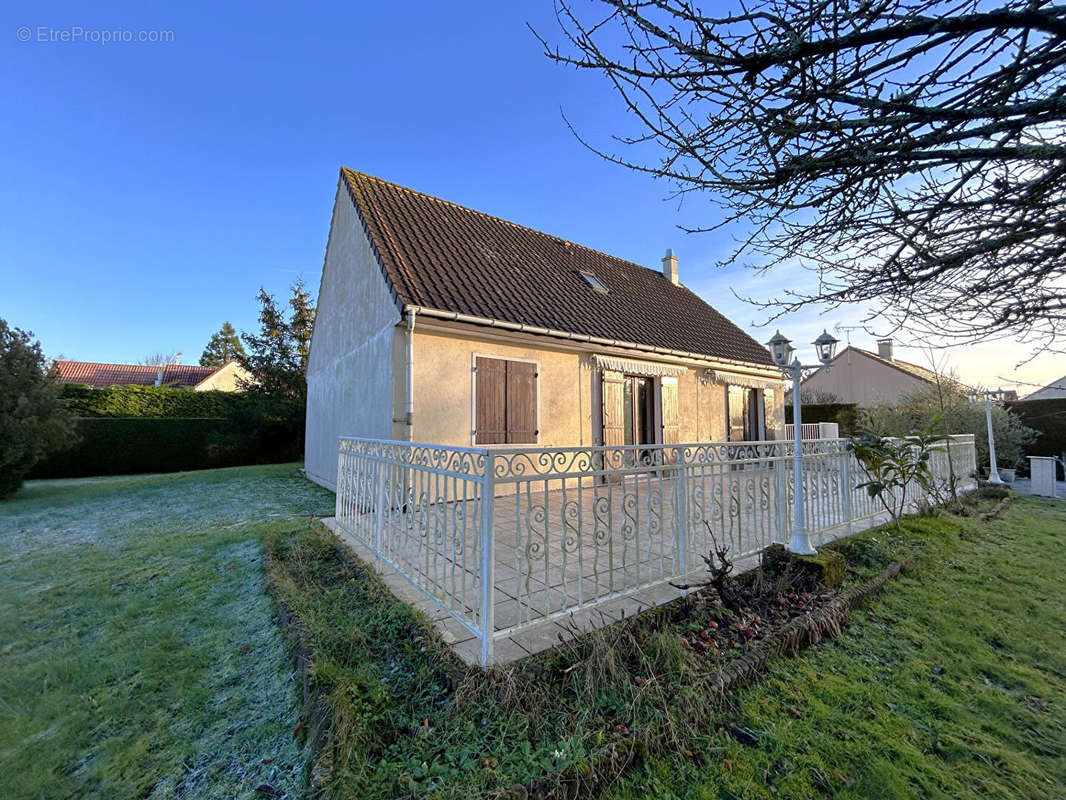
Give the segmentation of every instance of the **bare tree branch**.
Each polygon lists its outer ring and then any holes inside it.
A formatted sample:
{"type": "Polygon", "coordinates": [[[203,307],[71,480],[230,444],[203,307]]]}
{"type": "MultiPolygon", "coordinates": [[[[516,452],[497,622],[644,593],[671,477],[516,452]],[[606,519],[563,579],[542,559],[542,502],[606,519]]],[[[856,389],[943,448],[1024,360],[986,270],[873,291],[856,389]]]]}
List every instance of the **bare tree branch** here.
{"type": "Polygon", "coordinates": [[[866,305],[870,315],[938,346],[1011,335],[1034,342],[1034,351],[1061,343],[1066,326],[1066,5],[1035,0],[756,0],[727,15],[708,16],[689,0],[597,0],[586,15],[567,0],[555,0],[563,48],[539,36],[548,58],[604,75],[637,124],[636,134],[616,137],[625,154],[612,153],[576,134],[586,146],[614,163],[670,180],[680,196],[704,192],[722,209],[708,224],[685,229],[696,233],[743,221],[749,228],[730,261],[745,257],[757,270],[798,263],[815,273],[817,289],[751,299],[773,318],[811,303],[866,305]]]}

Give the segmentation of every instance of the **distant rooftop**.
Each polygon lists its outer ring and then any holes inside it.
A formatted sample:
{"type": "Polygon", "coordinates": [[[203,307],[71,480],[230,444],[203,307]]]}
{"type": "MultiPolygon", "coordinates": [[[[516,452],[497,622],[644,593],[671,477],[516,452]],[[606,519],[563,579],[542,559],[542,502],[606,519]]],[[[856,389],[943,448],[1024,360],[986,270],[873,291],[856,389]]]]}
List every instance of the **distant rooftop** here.
{"type": "Polygon", "coordinates": [[[179,388],[194,388],[222,368],[176,364],[160,366],[71,361],[56,361],[52,372],[59,383],[85,384],[97,388],[105,388],[118,385],[130,385],[153,386],[157,384],[179,388]],[[161,382],[159,372],[161,368],[163,372],[161,382]]]}

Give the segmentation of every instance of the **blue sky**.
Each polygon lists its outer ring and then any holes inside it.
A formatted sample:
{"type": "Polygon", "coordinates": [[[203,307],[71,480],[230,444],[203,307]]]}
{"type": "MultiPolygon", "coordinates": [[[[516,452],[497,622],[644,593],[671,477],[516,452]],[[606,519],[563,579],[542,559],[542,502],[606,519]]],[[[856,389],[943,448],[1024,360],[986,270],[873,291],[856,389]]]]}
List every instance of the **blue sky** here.
{"type": "MultiPolygon", "coordinates": [[[[595,142],[634,129],[601,78],[558,67],[544,58],[526,23],[555,34],[550,0],[531,2],[348,3],[341,5],[203,4],[5,4],[0,31],[4,109],[0,142],[0,317],[36,333],[48,354],[86,360],[137,361],[150,352],[181,350],[184,363],[195,363],[210,335],[228,318],[240,330],[254,328],[258,287],[281,295],[299,275],[317,290],[338,169],[342,164],[656,268],[667,246],[677,251],[682,280],[746,328],[760,313],[737,302],[729,289],[770,294],[795,275],[755,276],[738,267],[722,270],[714,265],[730,251],[729,233],[684,235],[677,224],[704,224],[720,213],[704,200],[669,201],[671,186],[606,163],[584,149],[565,128],[560,109],[595,142]],[[114,31],[169,31],[164,42],[86,42],[114,31]]],[[[1005,344],[954,351],[950,358],[966,376],[990,382],[1011,371],[1017,350],[1005,344]]],[[[819,320],[813,309],[781,325],[798,342],[813,339],[822,325],[853,321],[859,312],[819,320]]],[[[1051,380],[1066,371],[1062,362],[1045,356],[1018,373],[1021,380],[1051,380]]],[[[921,362],[921,353],[903,349],[900,356],[921,362]]],[[[750,329],[763,342],[773,330],[750,329]]]]}

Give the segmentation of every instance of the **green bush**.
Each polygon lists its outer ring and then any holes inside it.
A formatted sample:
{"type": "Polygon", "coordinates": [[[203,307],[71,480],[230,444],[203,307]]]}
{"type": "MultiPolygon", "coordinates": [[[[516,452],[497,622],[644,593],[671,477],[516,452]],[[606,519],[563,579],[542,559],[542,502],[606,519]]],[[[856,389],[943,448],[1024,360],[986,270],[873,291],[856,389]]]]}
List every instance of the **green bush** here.
{"type": "Polygon", "coordinates": [[[29,477],[36,478],[66,478],[154,472],[170,472],[299,460],[302,456],[302,441],[298,438],[286,441],[275,437],[265,437],[254,431],[246,435],[235,432],[225,419],[199,418],[123,418],[89,417],[75,419],[80,440],[76,445],[53,455],[38,464],[29,477]]]}
{"type": "Polygon", "coordinates": [[[1027,455],[1046,456],[1060,456],[1066,452],[1066,398],[1057,399],[1018,401],[1008,404],[1010,411],[1017,415],[1024,424],[1038,432],[1039,436],[1027,449],[1027,455]]]}
{"type": "MultiPolygon", "coordinates": [[[[936,387],[932,386],[906,395],[897,404],[872,406],[865,411],[869,426],[889,436],[905,436],[929,426],[930,422],[939,415],[942,420],[937,432],[944,434],[974,434],[978,468],[988,468],[988,441],[986,411],[983,403],[971,404],[966,394],[960,390],[945,389],[942,401],[936,387]]],[[[1018,414],[1001,407],[992,407],[992,417],[998,468],[1013,468],[1023,466],[1036,432],[1027,426],[1018,414]]]]}
{"type": "Polygon", "coordinates": [[[220,418],[228,415],[233,408],[247,402],[244,394],[220,391],[196,391],[164,387],[130,385],[96,389],[82,384],[64,384],[59,397],[70,413],[78,417],[220,418]]]}
{"type": "Polygon", "coordinates": [[[72,442],[72,425],[70,416],[57,400],[57,388],[46,372],[45,361],[40,344],[32,338],[32,334],[10,326],[0,317],[0,500],[18,491],[24,478],[41,459],[72,442]]]}
{"type": "MultiPolygon", "coordinates": [[[[839,425],[841,437],[857,433],[860,428],[860,413],[856,404],[850,403],[809,403],[803,402],[801,413],[803,423],[835,422],[839,425]]],[[[785,424],[793,424],[793,407],[790,400],[785,402],[785,424]]]]}

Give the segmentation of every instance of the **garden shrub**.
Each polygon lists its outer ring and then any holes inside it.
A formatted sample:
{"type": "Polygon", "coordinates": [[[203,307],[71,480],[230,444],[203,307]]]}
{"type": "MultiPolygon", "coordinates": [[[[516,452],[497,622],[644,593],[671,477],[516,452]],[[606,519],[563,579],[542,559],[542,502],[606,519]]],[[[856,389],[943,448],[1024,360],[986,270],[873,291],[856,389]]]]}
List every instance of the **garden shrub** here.
{"type": "MultiPolygon", "coordinates": [[[[976,462],[979,466],[988,464],[988,444],[986,414],[984,403],[972,404],[962,389],[945,389],[942,400],[935,385],[906,395],[896,403],[872,406],[865,410],[867,424],[885,435],[902,437],[928,427],[934,418],[942,419],[936,430],[944,435],[974,434],[977,455],[976,462]]],[[[1031,444],[1037,435],[1016,412],[1004,407],[992,407],[992,416],[997,456],[997,465],[1001,468],[1011,468],[1023,465],[1031,444]]]]}
{"type": "Polygon", "coordinates": [[[72,441],[72,424],[69,415],[57,400],[57,388],[45,369],[45,359],[40,345],[29,333],[10,326],[0,317],[0,500],[18,491],[24,478],[42,458],[72,441]]]}
{"type": "Polygon", "coordinates": [[[302,439],[288,441],[260,436],[257,431],[247,435],[235,433],[224,419],[204,418],[122,418],[88,417],[75,419],[80,441],[72,447],[55,453],[37,465],[29,477],[38,478],[64,478],[157,472],[169,472],[299,460],[302,456],[302,439]]]}
{"type": "MultiPolygon", "coordinates": [[[[1040,400],[1023,400],[1008,404],[1009,410],[1019,418],[1024,424],[1038,433],[1038,438],[1027,447],[1026,454],[1040,456],[1062,456],[1066,451],[1066,398],[1040,400]]],[[[999,446],[997,438],[997,456],[999,446]]]]}
{"type": "MultiPolygon", "coordinates": [[[[857,432],[860,427],[860,413],[857,405],[853,403],[810,403],[802,402],[801,414],[804,423],[834,422],[838,424],[841,436],[847,436],[857,432]]],[[[791,402],[787,401],[784,406],[786,424],[793,424],[793,407],[791,402]]]]}
{"type": "Polygon", "coordinates": [[[130,385],[98,389],[79,384],[64,384],[60,392],[60,399],[72,415],[79,417],[135,417],[218,418],[226,416],[233,407],[247,403],[244,394],[224,391],[196,391],[166,387],[130,385]]]}

